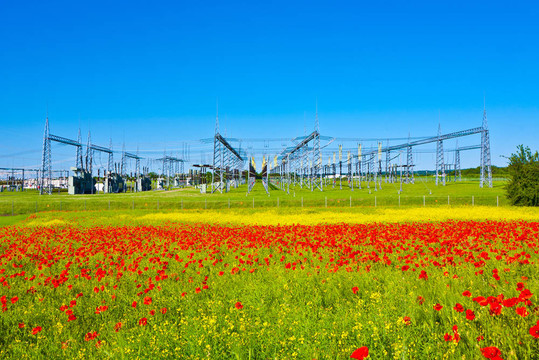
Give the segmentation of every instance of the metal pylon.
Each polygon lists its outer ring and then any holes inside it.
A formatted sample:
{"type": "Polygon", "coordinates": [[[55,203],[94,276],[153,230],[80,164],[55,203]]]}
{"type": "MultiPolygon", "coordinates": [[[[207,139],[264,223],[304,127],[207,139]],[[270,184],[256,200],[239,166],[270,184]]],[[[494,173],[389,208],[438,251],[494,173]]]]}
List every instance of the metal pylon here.
{"type": "Polygon", "coordinates": [[[218,191],[222,194],[223,186],[223,151],[221,142],[218,140],[219,130],[219,125],[218,112],[216,116],[216,121],[214,141],[213,165],[212,182],[212,193],[218,191]],[[215,186],[216,175],[220,176],[219,177],[219,185],[215,186]],[[216,171],[219,171],[219,174],[216,174],[216,171]]]}
{"type": "Polygon", "coordinates": [[[77,140],[78,144],[80,144],[81,145],[77,146],[76,157],[76,168],[78,169],[82,169],[83,167],[83,160],[82,141],[80,127],[78,131],[78,136],[77,140]]]}
{"type": "Polygon", "coordinates": [[[460,150],[458,144],[458,138],[456,141],[455,160],[454,158],[455,164],[455,168],[454,181],[461,181],[461,173],[460,154],[460,150]]]}
{"type": "Polygon", "coordinates": [[[490,145],[488,125],[487,122],[486,107],[484,107],[483,120],[482,126],[483,130],[481,134],[481,164],[480,185],[481,189],[483,187],[486,181],[488,187],[492,187],[491,157],[490,150],[490,145]]]}
{"type": "Polygon", "coordinates": [[[139,153],[139,149],[137,146],[137,150],[136,154],[137,156],[135,160],[136,160],[135,171],[136,178],[138,179],[138,178],[140,174],[140,162],[139,153]]]}
{"type": "Polygon", "coordinates": [[[91,135],[90,130],[88,133],[86,157],[86,170],[88,171],[91,176],[92,174],[93,153],[93,152],[91,148],[91,135]]]}
{"type": "Polygon", "coordinates": [[[320,135],[319,128],[318,113],[316,109],[315,124],[315,136],[313,140],[313,176],[312,183],[313,181],[312,190],[316,188],[323,192],[322,173],[321,169],[322,165],[322,161],[320,149],[320,135]]]}
{"type": "Polygon", "coordinates": [[[110,139],[109,147],[110,151],[110,152],[108,155],[107,173],[108,175],[112,171],[113,163],[113,150],[112,139],[110,139]]]}
{"type": "MultiPolygon", "coordinates": [[[[120,174],[121,176],[125,175],[125,174],[127,170],[127,161],[125,147],[125,143],[123,143],[122,148],[122,154],[121,161],[120,174]]],[[[164,168],[163,171],[164,173],[164,168]]]]}
{"type": "Polygon", "coordinates": [[[41,177],[40,192],[41,194],[45,193],[50,194],[52,193],[52,163],[51,156],[52,158],[51,149],[51,142],[50,137],[48,116],[47,115],[44,133],[43,151],[42,158],[42,166],[41,177]]]}
{"type": "Polygon", "coordinates": [[[407,164],[406,177],[407,183],[414,183],[413,159],[412,146],[408,146],[407,149],[407,164]]]}
{"type": "Polygon", "coordinates": [[[439,181],[439,174],[442,178],[442,184],[445,185],[445,166],[444,162],[443,141],[440,137],[441,137],[441,127],[439,124],[438,135],[436,154],[436,185],[438,185],[439,181]]]}

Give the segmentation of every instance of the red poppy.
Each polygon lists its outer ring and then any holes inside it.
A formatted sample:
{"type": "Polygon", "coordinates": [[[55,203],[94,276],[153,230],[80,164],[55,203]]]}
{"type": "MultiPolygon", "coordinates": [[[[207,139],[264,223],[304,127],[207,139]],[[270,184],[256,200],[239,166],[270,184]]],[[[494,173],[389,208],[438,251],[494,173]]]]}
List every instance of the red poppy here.
{"type": "Polygon", "coordinates": [[[36,335],[38,333],[42,331],[42,327],[39,326],[32,329],[32,335],[36,335]]]}
{"type": "Polygon", "coordinates": [[[475,319],[475,314],[472,310],[468,309],[467,311],[466,309],[466,319],[471,321],[475,319]]]}
{"type": "Polygon", "coordinates": [[[433,306],[434,310],[439,311],[444,307],[438,303],[437,304],[433,306]]]}
{"type": "Polygon", "coordinates": [[[137,304],[136,300],[135,302],[134,300],[131,306],[134,308],[136,308],[137,304]]]}
{"type": "Polygon", "coordinates": [[[454,308],[454,310],[458,312],[462,312],[464,311],[464,307],[459,303],[457,303],[454,308]]]}
{"type": "Polygon", "coordinates": [[[489,347],[481,348],[482,355],[486,358],[491,359],[501,359],[501,352],[497,347],[491,346],[493,347],[489,347]]]}
{"type": "Polygon", "coordinates": [[[94,339],[98,336],[100,335],[98,333],[94,331],[95,332],[88,332],[85,336],[85,341],[90,341],[94,339]]]}
{"type": "Polygon", "coordinates": [[[114,327],[115,332],[117,332],[121,329],[122,325],[121,321],[120,323],[119,321],[114,327]]]}
{"type": "Polygon", "coordinates": [[[407,316],[406,315],[403,319],[403,320],[406,326],[407,325],[411,325],[411,318],[407,316]]]}
{"type": "Polygon", "coordinates": [[[446,333],[445,332],[444,339],[447,343],[448,342],[452,340],[452,336],[450,334],[446,333]]]}
{"type": "Polygon", "coordinates": [[[536,338],[539,338],[539,320],[536,325],[531,327],[529,331],[530,335],[531,335],[536,338]]]}
{"type": "Polygon", "coordinates": [[[139,325],[144,326],[147,324],[147,318],[141,318],[139,321],[139,325]]]}
{"type": "Polygon", "coordinates": [[[471,297],[471,292],[467,290],[463,292],[462,295],[467,297],[471,297]]]}
{"type": "Polygon", "coordinates": [[[162,314],[166,314],[167,310],[167,308],[162,308],[161,311],[162,314]]]}
{"type": "Polygon", "coordinates": [[[19,323],[18,326],[20,328],[24,328],[25,326],[25,324],[23,323],[19,323]]]}
{"type": "Polygon", "coordinates": [[[15,296],[11,298],[11,303],[14,304],[19,300],[18,296],[15,296]]]}
{"type": "Polygon", "coordinates": [[[519,307],[515,309],[516,313],[521,316],[524,317],[525,317],[529,314],[526,308],[527,307],[519,307]]]}
{"type": "Polygon", "coordinates": [[[353,289],[352,290],[355,295],[359,290],[360,289],[356,286],[351,288],[353,289]]]}
{"type": "Polygon", "coordinates": [[[362,347],[357,349],[351,354],[350,358],[360,360],[362,360],[368,357],[369,351],[368,347],[364,346],[362,347]]]}
{"type": "Polygon", "coordinates": [[[152,298],[150,297],[145,297],[143,301],[144,303],[144,305],[150,305],[152,302],[152,298]]]}
{"type": "Polygon", "coordinates": [[[155,310],[150,310],[149,314],[152,316],[156,315],[155,314],[155,310]]]}
{"type": "Polygon", "coordinates": [[[76,316],[72,314],[73,315],[69,315],[68,320],[68,322],[76,320],[77,318],[76,316]]]}
{"type": "Polygon", "coordinates": [[[243,307],[243,306],[241,302],[237,302],[235,305],[236,308],[238,309],[242,309],[243,307]]]}

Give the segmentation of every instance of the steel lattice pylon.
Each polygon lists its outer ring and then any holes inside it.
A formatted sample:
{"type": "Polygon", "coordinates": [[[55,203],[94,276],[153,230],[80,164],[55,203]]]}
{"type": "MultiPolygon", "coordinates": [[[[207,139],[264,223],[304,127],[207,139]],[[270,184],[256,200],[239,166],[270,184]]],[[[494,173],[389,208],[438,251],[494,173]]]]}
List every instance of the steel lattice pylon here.
{"type": "Polygon", "coordinates": [[[319,125],[318,114],[316,110],[315,125],[315,135],[313,141],[313,160],[312,164],[313,168],[312,188],[313,192],[316,187],[321,191],[323,191],[322,174],[321,168],[322,166],[322,161],[320,149],[320,138],[319,125]]]}
{"type": "Polygon", "coordinates": [[[52,161],[51,146],[51,142],[49,130],[49,121],[47,116],[44,132],[44,138],[42,160],[41,180],[40,189],[41,194],[45,193],[50,194],[52,193],[52,161]]]}
{"type": "Polygon", "coordinates": [[[436,151],[436,185],[438,185],[439,181],[439,176],[443,177],[442,178],[442,184],[445,185],[445,169],[444,158],[443,145],[443,141],[441,138],[441,126],[439,125],[438,133],[438,137],[436,151]]]}
{"type": "MultiPolygon", "coordinates": [[[[76,168],[78,169],[82,169],[83,167],[83,155],[82,146],[77,146],[76,164],[76,168]]],[[[78,135],[77,142],[82,145],[82,141],[80,127],[78,131],[78,135]]]]}
{"type": "Polygon", "coordinates": [[[413,159],[412,146],[408,146],[407,149],[407,161],[406,178],[406,182],[409,183],[414,183],[413,159]]]}
{"type": "Polygon", "coordinates": [[[492,187],[491,157],[490,150],[490,143],[488,126],[487,121],[486,108],[484,108],[483,117],[483,125],[482,123],[483,130],[481,134],[481,162],[480,187],[484,187],[485,181],[488,187],[492,187]]]}

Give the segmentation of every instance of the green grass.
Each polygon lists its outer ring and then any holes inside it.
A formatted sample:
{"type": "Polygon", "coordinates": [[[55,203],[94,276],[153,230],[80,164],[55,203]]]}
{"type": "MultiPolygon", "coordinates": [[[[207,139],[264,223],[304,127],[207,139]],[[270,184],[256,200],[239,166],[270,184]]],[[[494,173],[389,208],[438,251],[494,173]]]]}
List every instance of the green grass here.
{"type": "Polygon", "coordinates": [[[323,192],[317,190],[311,191],[298,185],[289,187],[288,192],[279,189],[270,191],[268,196],[259,181],[248,195],[246,184],[227,193],[201,194],[197,189],[187,188],[164,191],[153,191],[137,193],[81,195],[72,196],[64,192],[40,196],[34,191],[0,193],[0,214],[7,215],[26,214],[54,210],[60,211],[87,210],[131,210],[135,209],[152,211],[161,210],[246,208],[303,207],[363,207],[384,206],[388,207],[409,206],[430,206],[449,205],[472,205],[472,200],[475,205],[504,206],[508,205],[503,188],[505,181],[495,182],[493,188],[479,188],[478,181],[448,182],[446,186],[437,186],[431,181],[427,182],[422,178],[416,178],[416,184],[402,184],[402,193],[399,194],[400,183],[382,183],[382,189],[374,190],[374,184],[370,183],[370,190],[366,186],[366,182],[362,183],[362,189],[351,190],[344,181],[341,190],[338,181],[335,188],[331,185],[325,187],[323,192]]]}

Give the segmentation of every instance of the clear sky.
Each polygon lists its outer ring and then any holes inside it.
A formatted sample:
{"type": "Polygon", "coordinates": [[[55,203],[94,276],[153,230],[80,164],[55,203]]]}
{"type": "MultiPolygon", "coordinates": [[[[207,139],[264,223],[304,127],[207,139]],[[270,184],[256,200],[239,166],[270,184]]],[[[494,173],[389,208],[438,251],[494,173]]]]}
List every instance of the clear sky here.
{"type": "MultiPolygon", "coordinates": [[[[492,140],[492,164],[505,165],[502,155],[509,155],[520,143],[539,149],[539,6],[536,2],[456,1],[399,2],[379,1],[274,2],[192,1],[150,2],[146,1],[68,2],[49,1],[23,2],[0,0],[0,166],[35,166],[40,164],[43,130],[47,107],[52,133],[75,139],[80,125],[84,139],[89,129],[94,143],[108,147],[110,137],[118,151],[124,141],[129,151],[140,147],[143,157],[160,156],[165,151],[180,151],[184,143],[190,144],[192,161],[199,162],[206,146],[196,140],[213,136],[218,98],[222,133],[234,138],[291,138],[312,130],[317,99],[321,132],[327,136],[378,139],[435,135],[440,121],[443,133],[481,125],[484,94],[492,140]]],[[[56,168],[73,166],[74,150],[54,144],[52,157],[56,168]]],[[[265,144],[274,152],[287,142],[243,142],[260,156],[265,144]]],[[[463,167],[479,165],[479,152],[463,156],[463,167]]],[[[417,154],[416,161],[427,167],[435,161],[433,154],[417,154]]],[[[461,145],[479,144],[479,136],[461,140],[461,145]]],[[[364,141],[365,146],[372,146],[376,141],[364,141]]],[[[452,141],[445,148],[455,148],[452,141]]],[[[454,157],[447,153],[448,163],[454,157]]]]}

